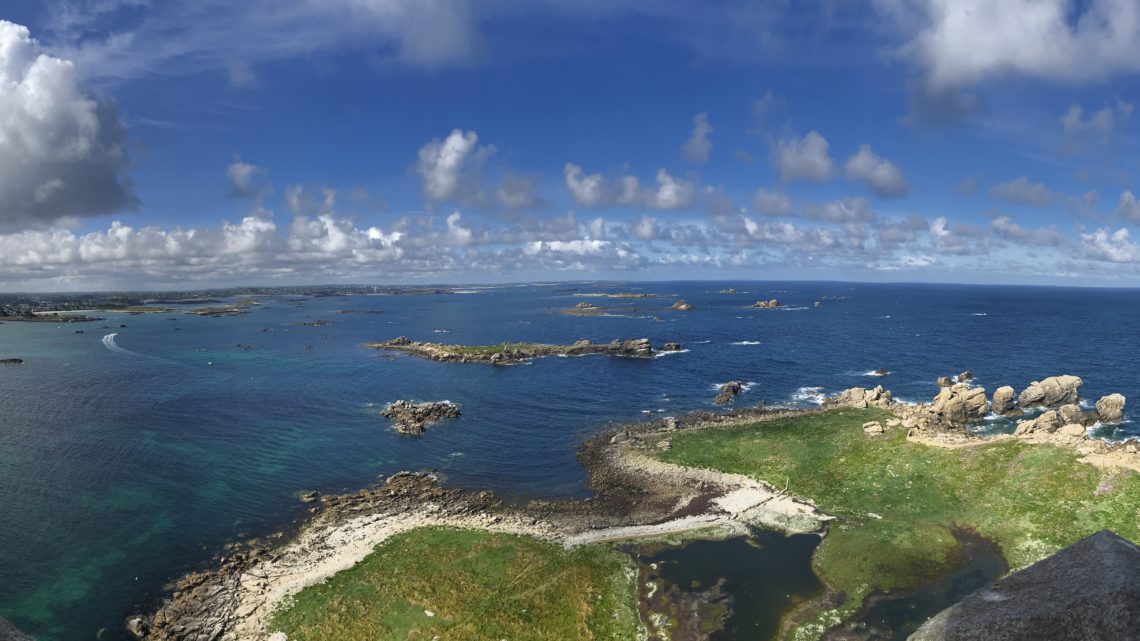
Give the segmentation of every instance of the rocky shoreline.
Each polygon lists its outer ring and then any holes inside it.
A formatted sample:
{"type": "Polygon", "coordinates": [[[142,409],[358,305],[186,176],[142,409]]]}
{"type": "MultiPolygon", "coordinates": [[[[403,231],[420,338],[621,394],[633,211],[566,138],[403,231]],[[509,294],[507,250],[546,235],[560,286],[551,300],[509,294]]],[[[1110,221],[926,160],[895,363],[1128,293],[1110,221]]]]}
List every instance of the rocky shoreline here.
{"type": "Polygon", "coordinates": [[[549,356],[579,356],[597,354],[633,358],[651,358],[655,352],[648,339],[616,339],[608,343],[596,343],[587,339],[581,339],[569,345],[560,345],[529,343],[507,343],[485,346],[470,346],[414,341],[404,336],[387,341],[366,343],[365,347],[379,350],[396,351],[441,362],[484,363],[499,365],[509,365],[549,356]]]}
{"type": "MultiPolygon", "coordinates": [[[[956,384],[941,391],[930,404],[910,405],[897,402],[887,389],[851,388],[828,400],[821,410],[736,409],[729,412],[702,412],[617,427],[587,440],[577,454],[586,470],[593,496],[587,500],[531,501],[524,505],[507,505],[490,491],[472,491],[445,487],[433,473],[400,472],[354,494],[318,497],[307,493],[311,515],[294,536],[232,544],[206,569],[180,578],[154,614],[130,617],[127,626],[137,638],[155,641],[271,641],[266,625],[274,609],[291,595],[354,565],[390,536],[423,526],[448,526],[524,534],[569,546],[702,531],[704,536],[743,534],[755,526],[792,533],[819,531],[832,519],[812,503],[746,476],[664,463],[650,456],[651,448],[668,449],[673,435],[696,430],[756,423],[820,412],[837,407],[877,407],[894,414],[887,426],[908,430],[908,440],[943,447],[970,447],[1010,438],[1076,449],[1085,461],[1103,467],[1124,467],[1140,470],[1140,453],[1134,443],[1114,444],[1055,431],[1033,430],[1014,436],[975,436],[951,420],[989,401],[956,384]]],[[[1072,381],[1055,389],[1047,379],[1033,384],[1048,391],[1038,399],[1036,391],[1024,396],[1024,404],[1071,401],[1072,381]]],[[[869,439],[884,431],[880,425],[879,429],[863,428],[869,439]]]]}

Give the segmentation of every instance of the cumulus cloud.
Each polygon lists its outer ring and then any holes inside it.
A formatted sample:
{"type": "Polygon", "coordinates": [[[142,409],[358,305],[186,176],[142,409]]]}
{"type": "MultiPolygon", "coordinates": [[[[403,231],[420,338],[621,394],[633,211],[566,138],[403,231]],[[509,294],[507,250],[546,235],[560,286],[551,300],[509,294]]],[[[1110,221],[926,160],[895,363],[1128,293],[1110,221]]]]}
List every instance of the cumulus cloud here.
{"type": "Polygon", "coordinates": [[[263,193],[263,189],[258,187],[254,183],[254,177],[266,174],[265,168],[250,163],[242,162],[239,157],[227,167],[226,175],[230,182],[230,197],[252,197],[263,193]]]}
{"type": "Polygon", "coordinates": [[[477,205],[483,203],[482,176],[483,163],[497,150],[493,145],[479,146],[477,132],[455,129],[444,139],[433,139],[419,149],[416,170],[422,180],[422,188],[425,196],[431,201],[458,201],[477,205]]]}
{"type": "Polygon", "coordinates": [[[788,196],[778,191],[771,191],[764,188],[760,188],[753,194],[751,202],[753,209],[759,213],[770,216],[785,216],[790,214],[793,209],[792,201],[788,196]]]}
{"type": "Polygon", "coordinates": [[[1034,229],[1027,229],[1020,226],[1007,216],[1002,216],[992,220],[989,227],[997,237],[1027,245],[1044,246],[1057,246],[1063,242],[1063,238],[1059,231],[1053,227],[1034,229]]]}
{"type": "Polygon", "coordinates": [[[1083,247],[1090,257],[1102,260],[1119,263],[1131,263],[1140,261],[1140,246],[1130,240],[1129,230],[1123,227],[1113,232],[1104,228],[1100,228],[1093,232],[1080,234],[1080,239],[1083,247]]]}
{"type": "Polygon", "coordinates": [[[808,217],[835,223],[844,223],[867,222],[874,219],[874,215],[870,208],[869,202],[866,198],[858,197],[845,197],[845,198],[827,203],[823,205],[810,205],[805,208],[805,213],[808,217]]]}
{"type": "Polygon", "coordinates": [[[712,147],[712,143],[709,139],[709,135],[714,132],[709,122],[707,112],[702,112],[693,117],[693,129],[690,136],[682,145],[682,157],[689,162],[702,164],[708,162],[712,147]]]}
{"type": "Polygon", "coordinates": [[[987,192],[992,196],[1016,204],[1043,207],[1053,204],[1058,196],[1041,182],[1032,182],[1025,176],[1021,176],[1013,180],[992,186],[987,192]]]}
{"type": "Polygon", "coordinates": [[[980,254],[988,251],[988,244],[982,231],[972,226],[959,224],[953,226],[946,217],[939,217],[930,222],[929,231],[931,243],[941,252],[954,255],[963,255],[980,254]]]}
{"type": "Polygon", "coordinates": [[[608,176],[597,173],[586,174],[580,165],[568,162],[564,166],[564,179],[566,186],[577,205],[594,208],[617,206],[644,207],[654,209],[677,209],[692,206],[696,192],[695,182],[672,175],[664,167],[658,170],[655,177],[656,187],[643,187],[636,176],[625,173],[608,176]]]}
{"type": "Polygon", "coordinates": [[[79,82],[75,67],[70,61],[47,54],[25,27],[0,20],[0,229],[16,229],[55,224],[64,219],[105,214],[135,206],[137,200],[126,172],[128,165],[123,129],[113,106],[92,96],[79,82]]]}
{"type": "Polygon", "coordinates": [[[1066,0],[876,0],[879,10],[893,17],[908,40],[898,51],[899,57],[916,64],[926,86],[935,91],[965,87],[1005,76],[1018,75],[1061,81],[1084,81],[1140,71],[1140,6],[1133,0],[1091,0],[1078,5],[1066,0]]]}
{"type": "Polygon", "coordinates": [[[1128,190],[1121,193],[1115,212],[1115,216],[1125,220],[1140,221],[1140,203],[1132,191],[1128,190]]]}
{"type": "Polygon", "coordinates": [[[793,138],[779,140],[773,148],[772,159],[774,164],[779,171],[783,181],[807,180],[817,182],[825,182],[831,179],[836,172],[835,163],[829,155],[829,144],[823,136],[815,131],[811,131],[801,139],[793,138]]]}
{"type": "Polygon", "coordinates": [[[503,175],[498,185],[495,189],[495,198],[498,204],[510,211],[524,211],[537,209],[546,203],[538,192],[539,177],[532,175],[521,175],[507,170],[503,175]]]}
{"type": "Polygon", "coordinates": [[[863,182],[872,192],[881,197],[888,198],[898,197],[906,194],[908,190],[907,182],[900,168],[889,160],[875,154],[870,145],[864,144],[859,147],[858,151],[847,159],[844,166],[847,180],[863,182]]]}

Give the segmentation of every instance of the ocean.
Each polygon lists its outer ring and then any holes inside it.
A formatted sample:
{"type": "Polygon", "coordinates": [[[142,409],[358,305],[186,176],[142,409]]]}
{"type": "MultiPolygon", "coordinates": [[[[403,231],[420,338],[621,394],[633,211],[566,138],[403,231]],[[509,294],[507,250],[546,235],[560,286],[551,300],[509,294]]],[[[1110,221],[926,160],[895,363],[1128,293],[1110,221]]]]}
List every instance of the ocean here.
{"type": "MultiPolygon", "coordinates": [[[[576,444],[612,423],[711,409],[716,385],[732,379],[750,382],[737,404],[804,406],[847,387],[882,384],[903,400],[927,401],[936,393],[935,378],[969,369],[987,392],[1007,383],[1018,389],[1047,375],[1071,373],[1084,378],[1084,399],[1118,391],[1140,404],[1140,290],[786,282],[664,282],[656,283],[576,283],[464,288],[462,293],[418,296],[264,297],[244,315],[217,318],[175,314],[106,314],[103,323],[0,323],[0,357],[22,357],[26,364],[0,367],[0,614],[41,641],[125,638],[122,622],[131,612],[151,610],[165,583],[209,561],[228,542],[289,528],[306,514],[299,491],[351,492],[398,470],[437,469],[449,485],[492,489],[511,499],[585,496],[585,477],[574,456],[576,444]],[[560,343],[640,337],[682,343],[684,351],[642,360],[595,356],[542,359],[513,367],[441,363],[365,349],[361,343],[405,335],[415,340],[470,344],[527,341],[560,343]],[[438,424],[421,437],[399,436],[378,413],[384,404],[397,399],[456,401],[463,417],[438,424]],[[613,310],[593,317],[556,314],[584,300],[613,310]],[[632,291],[661,296],[641,299],[582,298],[575,293],[632,291]],[[751,309],[751,302],[780,298],[780,309],[751,309]],[[668,309],[678,297],[696,306],[690,313],[668,309]]],[[[1140,437],[1140,426],[1129,422],[1097,433],[1112,440],[1140,437]]],[[[989,431],[1013,427],[995,420],[989,431]]]]}

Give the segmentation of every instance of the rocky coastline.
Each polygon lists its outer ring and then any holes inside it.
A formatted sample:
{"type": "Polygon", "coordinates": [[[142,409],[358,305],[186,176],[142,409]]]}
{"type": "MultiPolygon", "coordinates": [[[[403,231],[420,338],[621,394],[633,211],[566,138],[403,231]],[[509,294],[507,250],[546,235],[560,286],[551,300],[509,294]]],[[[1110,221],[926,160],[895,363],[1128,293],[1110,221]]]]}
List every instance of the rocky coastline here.
{"type": "Polygon", "coordinates": [[[452,345],[429,342],[418,342],[402,336],[388,341],[365,343],[365,348],[400,352],[441,362],[476,363],[487,363],[497,365],[509,365],[549,356],[578,356],[598,354],[620,357],[639,358],[651,358],[655,352],[648,339],[616,339],[608,343],[596,343],[587,339],[581,339],[569,345],[560,345],[529,343],[505,343],[497,345],[479,346],[452,345]]]}
{"type": "MultiPolygon", "coordinates": [[[[1140,470],[1140,454],[1135,443],[1114,444],[1043,427],[1015,435],[988,437],[969,433],[964,425],[992,406],[987,398],[964,382],[941,389],[932,402],[916,405],[901,404],[884,387],[848,389],[827,400],[820,410],[737,409],[726,412],[702,412],[615,427],[582,444],[577,455],[586,470],[593,497],[584,500],[532,501],[523,505],[506,504],[491,492],[447,488],[433,472],[400,472],[354,494],[331,496],[306,495],[311,515],[292,537],[280,535],[233,544],[207,568],[179,579],[153,614],[138,614],[126,623],[136,638],[158,641],[271,641],[266,625],[275,607],[291,595],[354,565],[390,536],[419,527],[440,525],[524,534],[569,546],[703,531],[702,536],[741,534],[756,526],[787,532],[822,531],[831,518],[810,502],[747,476],[664,463],[648,455],[655,449],[669,449],[672,436],[690,431],[749,424],[828,411],[833,408],[881,408],[894,417],[863,428],[870,439],[890,428],[907,430],[908,440],[943,447],[969,447],[1007,438],[1076,449],[1087,463],[1140,470]]],[[[1040,415],[1073,404],[1080,378],[1051,377],[1030,385],[1016,400],[1014,410],[1058,405],[1040,415]]],[[[1123,409],[1124,399],[1109,398],[1097,412],[1098,419],[1123,409]]]]}

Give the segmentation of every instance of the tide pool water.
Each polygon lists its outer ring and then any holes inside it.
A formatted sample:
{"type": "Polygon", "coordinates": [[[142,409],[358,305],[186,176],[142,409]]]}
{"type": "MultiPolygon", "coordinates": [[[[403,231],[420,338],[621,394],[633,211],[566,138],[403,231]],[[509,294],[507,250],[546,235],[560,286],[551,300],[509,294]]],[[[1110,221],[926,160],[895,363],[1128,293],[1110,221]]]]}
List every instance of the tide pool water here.
{"type": "MultiPolygon", "coordinates": [[[[573,456],[576,444],[611,423],[711,408],[716,384],[732,379],[751,383],[737,402],[800,405],[848,387],[882,384],[900,398],[919,401],[935,395],[935,377],[970,369],[987,391],[1008,383],[1018,389],[1045,375],[1071,373],[1083,376],[1085,399],[1119,391],[1140,404],[1140,290],[814,283],[686,282],[641,284],[586,283],[477,288],[458,295],[264,298],[245,315],[215,318],[178,313],[146,315],[106,314],[106,321],[71,325],[0,323],[0,357],[22,357],[25,365],[0,367],[0,614],[43,641],[123,638],[122,621],[132,611],[150,609],[166,582],[208,561],[226,542],[284,529],[305,515],[298,491],[349,492],[399,470],[437,469],[451,485],[491,488],[511,498],[584,496],[584,474],[573,456]],[[680,341],[685,351],[645,360],[603,357],[549,358],[509,367],[440,363],[365,349],[360,344],[404,335],[419,340],[474,344],[520,341],[568,343],[580,338],[649,337],[653,342],[680,341]],[[463,417],[436,425],[421,437],[400,436],[377,413],[385,403],[399,399],[458,401],[463,417]],[[555,314],[584,300],[615,310],[597,318],[555,314]],[[632,291],[663,295],[645,299],[581,298],[574,293],[632,291]],[[752,310],[750,303],[774,297],[786,307],[752,310]],[[670,310],[676,296],[696,306],[690,313],[670,310]],[[302,324],[327,319],[327,327],[302,324]]],[[[1133,423],[1101,432],[1116,440],[1140,435],[1133,423]]]]}

